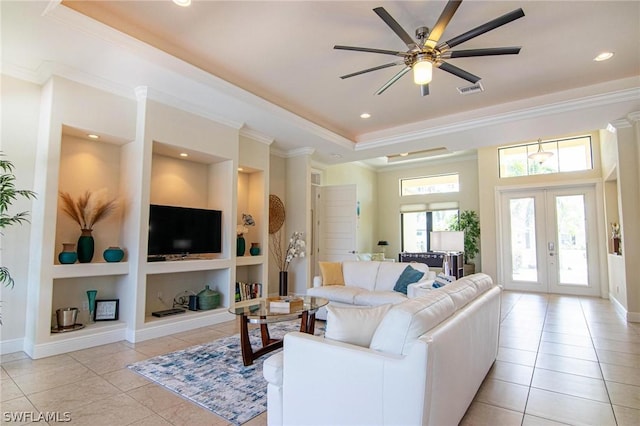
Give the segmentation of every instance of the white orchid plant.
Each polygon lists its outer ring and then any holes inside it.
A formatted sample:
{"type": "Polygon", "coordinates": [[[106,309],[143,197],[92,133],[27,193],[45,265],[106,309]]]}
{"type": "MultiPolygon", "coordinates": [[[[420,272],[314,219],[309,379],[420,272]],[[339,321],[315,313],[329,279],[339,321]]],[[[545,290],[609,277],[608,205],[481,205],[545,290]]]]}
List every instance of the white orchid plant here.
{"type": "Polygon", "coordinates": [[[305,255],[306,244],[303,238],[303,232],[294,232],[289,240],[288,246],[284,252],[282,251],[281,236],[281,232],[272,233],[273,243],[271,247],[272,254],[273,254],[280,270],[284,272],[288,271],[289,263],[295,258],[300,257],[304,257],[305,255]]]}
{"type": "Polygon", "coordinates": [[[236,232],[238,237],[242,237],[245,234],[249,232],[249,227],[251,226],[255,226],[255,222],[253,218],[250,214],[247,214],[243,213],[242,216],[242,223],[237,225],[236,232]]]}

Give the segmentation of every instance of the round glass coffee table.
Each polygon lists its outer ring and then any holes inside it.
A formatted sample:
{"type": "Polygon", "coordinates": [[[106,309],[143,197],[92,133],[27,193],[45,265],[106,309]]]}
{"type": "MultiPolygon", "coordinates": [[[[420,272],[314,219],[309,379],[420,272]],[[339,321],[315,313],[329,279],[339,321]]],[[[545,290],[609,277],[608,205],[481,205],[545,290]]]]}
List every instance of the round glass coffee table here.
{"type": "Polygon", "coordinates": [[[290,312],[270,308],[270,303],[274,298],[263,298],[247,300],[235,303],[228,311],[233,314],[239,316],[241,347],[244,366],[252,365],[253,361],[263,355],[283,347],[283,340],[270,338],[268,324],[293,320],[301,318],[300,332],[314,334],[315,328],[315,315],[316,311],[330,302],[326,299],[308,296],[288,296],[292,300],[301,299],[303,304],[293,307],[290,312]],[[250,342],[248,324],[260,324],[262,347],[254,351],[250,342]]]}

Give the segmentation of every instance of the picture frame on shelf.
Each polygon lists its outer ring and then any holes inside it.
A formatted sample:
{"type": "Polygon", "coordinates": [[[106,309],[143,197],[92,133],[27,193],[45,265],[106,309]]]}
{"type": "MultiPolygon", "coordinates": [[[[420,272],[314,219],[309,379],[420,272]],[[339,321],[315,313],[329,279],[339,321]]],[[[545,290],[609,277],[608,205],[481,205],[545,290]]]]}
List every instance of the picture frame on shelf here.
{"type": "Polygon", "coordinates": [[[118,320],[119,310],[119,299],[103,299],[99,300],[96,300],[94,315],[94,321],[113,321],[118,320]]]}

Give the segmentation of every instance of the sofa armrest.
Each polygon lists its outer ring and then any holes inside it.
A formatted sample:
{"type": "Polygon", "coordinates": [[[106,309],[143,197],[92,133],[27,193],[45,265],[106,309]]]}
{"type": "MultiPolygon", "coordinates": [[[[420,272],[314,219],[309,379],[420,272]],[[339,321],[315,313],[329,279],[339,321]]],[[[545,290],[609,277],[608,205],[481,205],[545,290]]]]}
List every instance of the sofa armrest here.
{"type": "Polygon", "coordinates": [[[407,356],[386,354],[358,346],[297,332],[285,334],[283,369],[283,425],[309,424],[309,413],[314,413],[313,424],[422,424],[428,345],[424,343],[417,343],[407,356]],[[314,388],[314,394],[322,396],[322,406],[329,409],[318,410],[318,399],[309,397],[309,387],[314,388]]]}
{"type": "Polygon", "coordinates": [[[320,276],[314,276],[313,279],[313,287],[321,287],[322,285],[322,277],[320,276]]]}

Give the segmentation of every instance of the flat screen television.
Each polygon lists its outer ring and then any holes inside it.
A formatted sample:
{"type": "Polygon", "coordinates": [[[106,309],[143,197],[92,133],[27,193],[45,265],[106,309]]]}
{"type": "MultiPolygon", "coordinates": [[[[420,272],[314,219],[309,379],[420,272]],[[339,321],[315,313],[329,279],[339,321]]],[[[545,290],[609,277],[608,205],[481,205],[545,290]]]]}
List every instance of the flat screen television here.
{"type": "Polygon", "coordinates": [[[153,256],[159,255],[221,253],[222,236],[222,212],[218,210],[191,208],[150,204],[149,227],[148,255],[153,256]]]}

